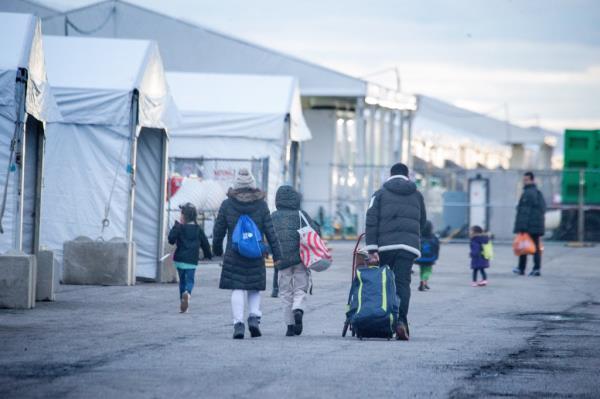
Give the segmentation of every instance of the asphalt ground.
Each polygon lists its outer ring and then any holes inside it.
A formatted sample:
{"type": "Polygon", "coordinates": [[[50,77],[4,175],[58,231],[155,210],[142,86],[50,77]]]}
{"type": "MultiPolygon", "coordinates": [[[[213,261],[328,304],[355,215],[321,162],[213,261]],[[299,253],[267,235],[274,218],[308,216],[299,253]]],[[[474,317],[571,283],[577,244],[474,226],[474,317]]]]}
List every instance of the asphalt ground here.
{"type": "Polygon", "coordinates": [[[410,315],[411,341],[363,340],[341,336],[350,277],[352,243],[336,242],[334,246],[335,262],[329,271],[314,274],[314,294],[308,298],[303,335],[287,338],[279,299],[263,294],[262,338],[232,340],[230,292],[218,289],[219,265],[200,265],[198,272],[189,314],[179,314],[177,285],[140,283],[133,287],[61,286],[56,303],[40,302],[33,311],[0,310],[0,398],[374,398],[437,397],[462,398],[496,397],[543,398],[552,397],[600,398],[600,248],[572,248],[546,242],[541,278],[512,275],[516,260],[508,246],[495,246],[496,255],[488,274],[490,286],[471,288],[467,244],[442,245],[441,259],[434,269],[429,292],[418,292],[418,266],[414,276],[410,315]]]}

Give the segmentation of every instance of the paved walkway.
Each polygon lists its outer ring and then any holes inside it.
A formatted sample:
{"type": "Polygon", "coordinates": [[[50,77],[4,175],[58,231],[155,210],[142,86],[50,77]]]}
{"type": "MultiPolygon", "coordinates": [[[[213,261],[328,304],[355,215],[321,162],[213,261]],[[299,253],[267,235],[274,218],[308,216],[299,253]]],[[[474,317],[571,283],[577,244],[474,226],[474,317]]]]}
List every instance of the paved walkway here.
{"type": "Polygon", "coordinates": [[[542,278],[516,277],[510,271],[516,262],[508,247],[496,246],[496,258],[489,273],[490,287],[470,288],[466,244],[443,245],[441,262],[435,266],[430,292],[418,292],[414,281],[410,316],[412,337],[410,342],[375,340],[361,341],[341,335],[350,274],[351,243],[334,243],[336,261],[331,271],[314,275],[314,295],[309,298],[304,335],[287,338],[278,300],[263,296],[263,338],[232,341],[231,336],[229,293],[218,289],[219,266],[199,267],[190,314],[179,315],[176,285],[139,284],[134,287],[100,287],[62,286],[55,303],[40,303],[31,311],[0,310],[0,398],[58,397],[63,398],[198,398],[242,397],[247,398],[371,398],[438,397],[465,398],[486,397],[600,397],[598,374],[600,367],[600,247],[577,249],[547,243],[542,278]]]}

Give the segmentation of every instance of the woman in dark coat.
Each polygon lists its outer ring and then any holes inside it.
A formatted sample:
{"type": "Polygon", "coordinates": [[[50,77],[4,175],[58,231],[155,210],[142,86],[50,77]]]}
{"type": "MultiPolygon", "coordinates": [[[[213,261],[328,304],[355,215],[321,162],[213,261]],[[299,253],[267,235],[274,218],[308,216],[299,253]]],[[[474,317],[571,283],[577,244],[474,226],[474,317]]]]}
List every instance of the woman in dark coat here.
{"type": "Polygon", "coordinates": [[[232,247],[232,234],[240,216],[248,215],[267,239],[272,251],[274,260],[277,264],[281,257],[281,251],[265,198],[265,193],[256,188],[255,179],[247,169],[240,169],[236,175],[233,187],[227,194],[228,198],[221,204],[213,231],[213,251],[216,256],[221,256],[223,252],[223,240],[227,234],[227,247],[225,251],[219,288],[232,290],[232,305],[234,328],[234,339],[243,339],[245,327],[243,321],[246,295],[249,309],[248,326],[252,337],[261,336],[259,325],[261,316],[260,305],[260,292],[266,289],[266,271],[264,258],[247,259],[232,247]]]}

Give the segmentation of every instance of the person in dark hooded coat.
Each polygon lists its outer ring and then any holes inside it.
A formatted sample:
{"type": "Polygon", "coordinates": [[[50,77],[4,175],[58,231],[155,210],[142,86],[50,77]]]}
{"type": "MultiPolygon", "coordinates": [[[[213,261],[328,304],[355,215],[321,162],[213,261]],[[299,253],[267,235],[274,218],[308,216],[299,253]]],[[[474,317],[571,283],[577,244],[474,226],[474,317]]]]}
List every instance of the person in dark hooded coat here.
{"type": "Polygon", "coordinates": [[[427,221],[426,212],[423,196],[417,189],[416,184],[408,179],[408,167],[400,162],[391,167],[391,176],[376,193],[372,196],[366,216],[366,248],[372,256],[379,260],[379,265],[388,265],[394,273],[397,294],[400,299],[399,321],[396,327],[396,335],[398,340],[409,340],[409,332],[407,316],[409,307],[410,296],[411,271],[414,260],[420,256],[420,237],[427,221]]]}
{"type": "Polygon", "coordinates": [[[266,289],[266,279],[265,258],[250,259],[245,257],[235,250],[232,245],[232,234],[241,215],[248,215],[268,241],[272,252],[274,261],[278,263],[281,258],[281,249],[273,225],[268,206],[264,199],[267,194],[256,188],[256,182],[252,174],[246,169],[239,169],[236,175],[233,187],[227,194],[228,198],[224,200],[220,207],[215,223],[213,233],[213,251],[216,256],[221,256],[223,252],[223,241],[227,235],[227,246],[224,255],[219,287],[223,289],[232,290],[232,305],[235,339],[243,339],[245,327],[243,321],[246,296],[249,310],[248,325],[252,337],[261,336],[259,325],[262,314],[260,310],[260,292],[266,289]]]}
{"type": "MultiPolygon", "coordinates": [[[[546,204],[543,195],[537,187],[533,172],[526,172],[523,176],[523,192],[518,202],[517,211],[514,228],[514,233],[528,233],[535,245],[536,251],[533,256],[534,264],[533,269],[529,275],[532,276],[541,276],[542,257],[541,238],[545,232],[545,220],[546,204]]],[[[518,266],[512,271],[516,274],[525,275],[527,260],[527,255],[520,255],[518,266]]]]}
{"type": "Polygon", "coordinates": [[[304,303],[309,288],[310,278],[310,273],[302,262],[300,255],[300,236],[298,232],[301,226],[300,212],[316,232],[320,234],[320,227],[300,208],[301,202],[301,196],[292,186],[284,185],[279,188],[276,194],[276,210],[272,215],[273,224],[281,246],[282,258],[277,268],[278,272],[279,294],[284,306],[284,317],[287,327],[286,336],[301,335],[303,326],[304,303]]]}

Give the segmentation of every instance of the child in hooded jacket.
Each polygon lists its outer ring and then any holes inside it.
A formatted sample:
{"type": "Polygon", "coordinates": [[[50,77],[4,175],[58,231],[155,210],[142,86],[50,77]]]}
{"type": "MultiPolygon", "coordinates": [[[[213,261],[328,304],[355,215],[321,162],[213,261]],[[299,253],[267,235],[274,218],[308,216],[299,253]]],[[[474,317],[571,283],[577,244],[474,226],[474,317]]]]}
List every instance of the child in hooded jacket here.
{"type": "Polygon", "coordinates": [[[320,228],[301,208],[301,195],[291,186],[285,185],[278,188],[275,201],[277,210],[271,214],[273,223],[282,251],[282,259],[276,267],[278,279],[279,294],[283,304],[285,322],[287,326],[286,336],[301,335],[303,328],[304,305],[310,283],[310,273],[302,262],[300,255],[300,236],[298,232],[302,224],[300,212],[314,230],[320,234],[320,228]]]}
{"type": "Polygon", "coordinates": [[[210,245],[206,236],[203,230],[197,223],[197,211],[194,205],[189,203],[180,206],[181,211],[180,222],[176,221],[169,233],[168,238],[168,242],[172,245],[176,245],[176,249],[173,258],[175,266],[177,270],[179,279],[180,309],[180,313],[186,313],[188,309],[192,291],[194,287],[195,279],[195,272],[198,265],[200,248],[202,248],[205,259],[211,259],[212,255],[210,245]]]}
{"type": "Polygon", "coordinates": [[[490,266],[490,262],[484,255],[484,246],[490,242],[490,236],[479,226],[476,225],[471,228],[470,235],[470,251],[472,275],[472,287],[485,286],[488,284],[487,277],[485,270],[490,266]],[[481,280],[477,281],[478,274],[481,274],[481,280]]]}
{"type": "Polygon", "coordinates": [[[417,258],[414,262],[420,266],[420,284],[418,290],[421,291],[430,290],[429,284],[428,284],[432,274],[432,268],[439,256],[440,243],[439,240],[433,231],[433,224],[428,220],[425,225],[425,227],[421,233],[421,257],[417,258]]]}

